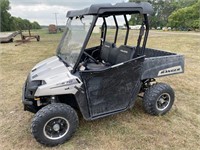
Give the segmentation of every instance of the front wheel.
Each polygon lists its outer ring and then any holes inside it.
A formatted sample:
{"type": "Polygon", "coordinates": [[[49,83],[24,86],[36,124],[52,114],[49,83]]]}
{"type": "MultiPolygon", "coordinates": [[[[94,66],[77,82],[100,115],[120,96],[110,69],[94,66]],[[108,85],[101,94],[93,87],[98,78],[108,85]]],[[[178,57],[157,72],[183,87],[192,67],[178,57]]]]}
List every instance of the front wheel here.
{"type": "Polygon", "coordinates": [[[174,102],[174,98],[175,98],[173,89],[168,85],[164,83],[158,83],[151,86],[145,91],[143,99],[143,105],[146,112],[152,115],[163,115],[167,113],[171,108],[174,102]]]}
{"type": "Polygon", "coordinates": [[[73,134],[78,126],[78,117],[74,109],[71,107],[65,104],[57,103],[53,103],[55,104],[50,104],[44,107],[37,112],[32,122],[32,133],[36,140],[40,143],[47,146],[55,146],[59,144],[61,144],[70,139],[73,134]]]}

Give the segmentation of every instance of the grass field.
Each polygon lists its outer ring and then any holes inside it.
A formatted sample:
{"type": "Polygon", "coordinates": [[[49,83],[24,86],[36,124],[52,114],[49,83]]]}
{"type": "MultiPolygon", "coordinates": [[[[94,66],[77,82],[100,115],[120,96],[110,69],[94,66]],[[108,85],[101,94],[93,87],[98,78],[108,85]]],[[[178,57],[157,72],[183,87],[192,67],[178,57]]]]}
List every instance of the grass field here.
{"type": "Polygon", "coordinates": [[[51,56],[55,55],[55,50],[61,35],[60,33],[55,35],[50,35],[45,31],[38,31],[41,36],[41,42],[34,41],[17,46],[13,43],[0,45],[0,150],[6,150],[10,149],[21,150],[37,150],[42,149],[46,150],[51,149],[63,150],[80,149],[92,150],[96,149],[105,150],[123,150],[130,149],[153,150],[196,150],[200,149],[200,34],[187,32],[168,32],[150,31],[150,37],[148,43],[148,47],[163,49],[185,55],[185,73],[183,74],[161,78],[157,81],[166,82],[172,86],[176,93],[176,97],[175,102],[170,112],[164,116],[160,117],[150,116],[143,111],[141,100],[142,99],[138,98],[135,107],[131,110],[116,115],[93,121],[85,121],[81,116],[79,128],[71,140],[62,145],[52,148],[44,147],[36,142],[31,133],[30,127],[33,114],[28,112],[24,112],[21,100],[22,87],[28,73],[33,66],[40,61],[51,56]]]}

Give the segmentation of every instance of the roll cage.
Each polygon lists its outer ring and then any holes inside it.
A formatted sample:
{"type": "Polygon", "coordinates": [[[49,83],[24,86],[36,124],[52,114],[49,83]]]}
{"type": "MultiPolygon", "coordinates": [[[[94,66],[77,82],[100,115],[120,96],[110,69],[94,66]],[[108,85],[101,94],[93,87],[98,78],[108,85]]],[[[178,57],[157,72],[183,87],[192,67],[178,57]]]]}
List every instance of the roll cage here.
{"type": "Polygon", "coordinates": [[[136,3],[131,2],[129,3],[118,3],[114,5],[108,4],[98,4],[92,5],[88,8],[86,8],[82,10],[78,10],[70,11],[67,13],[67,17],[71,18],[75,17],[79,16],[78,17],[86,15],[93,15],[94,17],[89,30],[82,47],[81,52],[76,63],[73,68],[72,73],[74,73],[77,71],[77,67],[79,66],[82,56],[85,52],[87,44],[90,39],[92,33],[98,19],[99,18],[103,18],[103,23],[101,27],[101,41],[99,46],[101,47],[104,42],[106,38],[107,32],[107,24],[106,17],[108,17],[112,16],[114,20],[115,24],[115,29],[116,29],[115,33],[114,42],[115,44],[117,42],[119,27],[116,17],[120,15],[123,16],[125,22],[126,32],[125,38],[124,41],[124,45],[127,45],[127,41],[129,36],[130,26],[129,27],[129,22],[126,15],[136,14],[140,14],[143,16],[143,20],[137,41],[136,50],[136,56],[140,56],[144,55],[145,48],[147,41],[149,31],[149,27],[148,14],[152,14],[153,12],[152,6],[148,3],[144,2],[136,3]],[[142,46],[141,43],[142,39],[143,41],[142,46]]]}

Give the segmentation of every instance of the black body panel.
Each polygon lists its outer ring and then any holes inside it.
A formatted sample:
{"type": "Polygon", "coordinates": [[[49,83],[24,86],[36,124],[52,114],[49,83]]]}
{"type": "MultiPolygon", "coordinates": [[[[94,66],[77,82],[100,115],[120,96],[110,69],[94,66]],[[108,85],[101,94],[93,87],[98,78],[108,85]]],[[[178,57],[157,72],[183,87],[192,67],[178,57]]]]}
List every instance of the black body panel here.
{"type": "Polygon", "coordinates": [[[85,88],[82,86],[81,88],[77,88],[78,92],[75,94],[76,100],[77,102],[82,115],[83,115],[83,116],[85,120],[89,120],[90,118],[90,114],[88,106],[88,102],[85,91],[85,88]]]}
{"type": "MultiPolygon", "coordinates": [[[[90,117],[90,118],[87,119],[94,119],[105,116],[121,111],[123,111],[133,106],[136,97],[140,89],[141,85],[141,81],[140,79],[142,71],[142,64],[144,60],[144,57],[138,57],[138,58],[128,61],[122,64],[111,67],[110,67],[106,69],[95,71],[89,71],[91,70],[81,72],[80,74],[82,78],[85,88],[90,117]]],[[[83,104],[82,106],[86,107],[87,106],[83,104]]]]}
{"type": "Polygon", "coordinates": [[[30,92],[27,88],[28,83],[27,79],[22,89],[22,102],[24,106],[24,110],[26,111],[26,110],[33,113],[36,113],[39,109],[36,104],[36,100],[35,102],[33,98],[32,97],[34,96],[30,95],[30,92]]]}
{"type": "Polygon", "coordinates": [[[143,64],[143,72],[141,78],[141,80],[154,78],[177,74],[185,72],[184,71],[184,56],[173,53],[160,50],[158,50],[146,48],[145,51],[146,58],[143,64]]]}

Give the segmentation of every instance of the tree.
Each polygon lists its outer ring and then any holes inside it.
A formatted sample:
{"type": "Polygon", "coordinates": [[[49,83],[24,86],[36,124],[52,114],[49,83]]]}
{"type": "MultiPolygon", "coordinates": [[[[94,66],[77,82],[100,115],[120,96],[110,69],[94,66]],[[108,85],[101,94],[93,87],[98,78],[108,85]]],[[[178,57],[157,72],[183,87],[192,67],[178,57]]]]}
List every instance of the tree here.
{"type": "Polygon", "coordinates": [[[36,22],[35,21],[32,23],[28,20],[27,19],[23,19],[19,17],[18,18],[11,16],[11,15],[8,11],[10,8],[9,4],[10,6],[9,0],[0,0],[0,5],[1,21],[0,19],[1,23],[1,28],[0,26],[1,31],[7,31],[22,30],[35,29],[39,29],[41,28],[39,24],[36,22]]]}
{"type": "Polygon", "coordinates": [[[1,31],[9,31],[10,29],[10,25],[9,24],[11,15],[10,14],[9,12],[8,14],[8,10],[11,8],[9,6],[10,4],[8,0],[0,0],[0,6],[1,20],[1,31]]]}
{"type": "Polygon", "coordinates": [[[200,18],[199,14],[200,4],[200,0],[197,1],[199,2],[197,2],[191,6],[179,9],[171,14],[169,17],[169,21],[168,25],[172,27],[183,29],[193,28],[194,29],[200,28],[200,21],[199,17],[200,18]]]}
{"type": "Polygon", "coordinates": [[[32,25],[30,21],[26,19],[23,19],[23,24],[24,28],[22,29],[27,30],[32,29],[32,25]]]}
{"type": "MultiPolygon", "coordinates": [[[[150,23],[151,27],[159,27],[157,26],[161,27],[166,25],[168,20],[168,16],[175,10],[176,10],[177,6],[177,0],[130,0],[130,2],[136,2],[145,1],[151,3],[154,10],[154,12],[150,17],[151,25],[150,23]]],[[[131,17],[130,21],[132,22],[130,23],[133,23],[135,19],[136,18],[131,17]]],[[[136,20],[135,23],[137,22],[136,20]]]]}
{"type": "MultiPolygon", "coordinates": [[[[131,2],[136,2],[145,1],[151,3],[153,8],[154,12],[150,17],[150,26],[153,27],[160,27],[167,26],[169,16],[175,11],[181,8],[190,6],[196,3],[199,0],[128,0],[131,2]]],[[[131,24],[138,23],[136,22],[134,17],[131,17],[130,22],[131,24]]]]}
{"type": "Polygon", "coordinates": [[[191,6],[198,2],[198,0],[178,0],[177,6],[177,10],[178,9],[186,7],[191,6]]]}
{"type": "Polygon", "coordinates": [[[13,21],[15,24],[16,31],[17,30],[23,30],[25,27],[23,21],[24,20],[19,17],[18,18],[14,17],[13,16],[13,21]]]}
{"type": "Polygon", "coordinates": [[[32,24],[32,29],[41,29],[41,26],[37,23],[39,22],[34,21],[32,24]]]}

